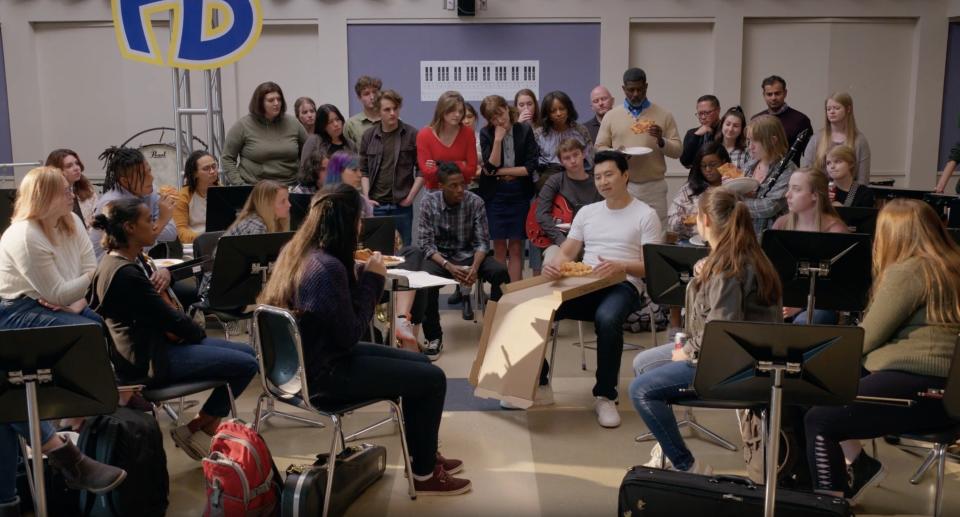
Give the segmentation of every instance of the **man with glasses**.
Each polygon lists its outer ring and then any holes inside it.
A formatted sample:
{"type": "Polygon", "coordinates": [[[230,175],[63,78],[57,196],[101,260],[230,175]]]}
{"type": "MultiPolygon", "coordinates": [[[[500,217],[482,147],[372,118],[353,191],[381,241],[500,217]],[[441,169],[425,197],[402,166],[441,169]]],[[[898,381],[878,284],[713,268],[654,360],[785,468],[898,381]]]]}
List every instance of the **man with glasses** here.
{"type": "Polygon", "coordinates": [[[712,141],[719,124],[720,114],[720,103],[716,96],[709,94],[698,97],[695,115],[699,123],[698,127],[688,130],[683,138],[683,149],[679,160],[683,166],[689,169],[693,162],[697,151],[705,144],[712,141]]]}

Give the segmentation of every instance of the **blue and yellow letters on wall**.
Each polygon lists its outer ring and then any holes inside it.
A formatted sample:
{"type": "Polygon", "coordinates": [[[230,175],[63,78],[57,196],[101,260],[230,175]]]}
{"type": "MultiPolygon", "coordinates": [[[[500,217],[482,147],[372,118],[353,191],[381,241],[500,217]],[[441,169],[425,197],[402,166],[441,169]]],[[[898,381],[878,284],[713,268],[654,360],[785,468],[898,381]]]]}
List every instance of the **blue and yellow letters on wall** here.
{"type": "Polygon", "coordinates": [[[259,0],[112,0],[112,12],[116,37],[121,53],[125,58],[157,65],[191,69],[213,69],[238,61],[252,49],[261,34],[263,15],[259,0]],[[151,21],[151,15],[164,11],[172,11],[170,27],[171,35],[166,59],[154,33],[151,21]],[[214,27],[215,12],[219,23],[214,27]]]}

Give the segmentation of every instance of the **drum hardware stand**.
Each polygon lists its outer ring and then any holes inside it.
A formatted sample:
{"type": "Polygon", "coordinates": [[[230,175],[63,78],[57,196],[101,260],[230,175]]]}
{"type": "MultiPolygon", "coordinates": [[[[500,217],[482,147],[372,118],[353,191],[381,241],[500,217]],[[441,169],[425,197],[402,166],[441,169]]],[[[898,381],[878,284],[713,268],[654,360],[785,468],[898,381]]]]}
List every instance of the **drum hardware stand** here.
{"type": "MultiPolygon", "coordinates": [[[[176,135],[176,149],[178,184],[182,184],[185,159],[193,150],[193,116],[202,115],[206,117],[206,123],[208,150],[219,165],[221,161],[225,132],[222,103],[222,80],[220,68],[203,71],[204,100],[205,107],[197,108],[192,107],[190,77],[191,71],[187,69],[172,68],[174,124],[176,135]]],[[[214,9],[212,24],[216,28],[219,24],[219,14],[214,9]]],[[[220,170],[221,184],[225,184],[220,170]]]]}

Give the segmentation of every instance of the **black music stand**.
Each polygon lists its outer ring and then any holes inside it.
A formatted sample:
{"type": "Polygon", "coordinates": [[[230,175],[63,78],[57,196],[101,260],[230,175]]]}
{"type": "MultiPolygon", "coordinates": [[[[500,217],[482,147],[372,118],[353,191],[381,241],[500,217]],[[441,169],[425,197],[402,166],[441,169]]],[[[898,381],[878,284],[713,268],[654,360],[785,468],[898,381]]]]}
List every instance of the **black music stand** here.
{"type": "Polygon", "coordinates": [[[957,199],[957,195],[945,194],[940,194],[931,192],[923,195],[923,200],[931,206],[937,213],[943,221],[947,221],[949,208],[957,199]]]}
{"type": "Polygon", "coordinates": [[[782,405],[844,405],[855,401],[859,384],[864,330],[860,327],[816,325],[795,326],[787,324],[719,321],[711,321],[706,325],[693,385],[699,398],[706,400],[768,403],[768,435],[765,464],[766,480],[764,516],[774,517],[781,424],[782,405]]]}
{"type": "Polygon", "coordinates": [[[947,231],[957,244],[960,244],[960,228],[948,228],[947,231]]]}
{"type": "Polygon", "coordinates": [[[694,275],[693,270],[695,264],[709,254],[709,249],[705,247],[666,245],[662,244],[644,244],[642,248],[646,274],[645,279],[647,291],[653,302],[662,305],[684,306],[686,287],[694,275]]]}
{"type": "Polygon", "coordinates": [[[0,189],[0,235],[10,226],[13,214],[13,210],[16,198],[16,189],[0,189]]]}
{"type": "Polygon", "coordinates": [[[218,242],[209,292],[209,304],[211,308],[240,307],[254,304],[282,248],[293,236],[294,232],[273,233],[222,237],[218,242]]]}
{"type": "Polygon", "coordinates": [[[289,193],[289,200],[291,205],[290,210],[290,230],[297,231],[309,212],[313,194],[299,193],[289,193]]]}
{"type": "Polygon", "coordinates": [[[839,311],[861,311],[865,309],[869,290],[871,286],[872,244],[870,235],[774,230],[766,230],[762,236],[762,249],[775,267],[783,285],[783,305],[790,307],[807,307],[807,323],[812,321],[814,308],[839,311]]]}
{"type": "Polygon", "coordinates": [[[906,198],[922,200],[926,194],[931,192],[928,190],[898,189],[892,187],[878,186],[870,184],[868,187],[874,195],[876,200],[881,201],[887,201],[896,198],[906,198]]]}
{"type": "Polygon", "coordinates": [[[206,226],[206,232],[225,231],[236,219],[237,215],[244,205],[254,187],[247,185],[239,186],[213,186],[209,187],[207,195],[206,226]]]}
{"type": "Polygon", "coordinates": [[[948,207],[947,226],[950,228],[960,228],[960,197],[958,197],[949,203],[948,207]]]}
{"type": "Polygon", "coordinates": [[[835,207],[838,214],[851,231],[855,233],[861,233],[874,235],[876,226],[876,219],[880,209],[869,207],[851,207],[841,206],[835,207]]]}
{"type": "Polygon", "coordinates": [[[115,411],[118,403],[118,393],[108,355],[103,330],[98,324],[57,326],[0,331],[0,403],[0,422],[29,422],[30,442],[33,452],[33,480],[35,509],[38,516],[47,516],[40,428],[40,421],[72,417],[108,414],[115,411]]]}
{"type": "Polygon", "coordinates": [[[391,216],[378,216],[376,217],[367,217],[362,219],[362,228],[359,241],[361,246],[386,255],[394,255],[395,249],[396,218],[391,216]]]}

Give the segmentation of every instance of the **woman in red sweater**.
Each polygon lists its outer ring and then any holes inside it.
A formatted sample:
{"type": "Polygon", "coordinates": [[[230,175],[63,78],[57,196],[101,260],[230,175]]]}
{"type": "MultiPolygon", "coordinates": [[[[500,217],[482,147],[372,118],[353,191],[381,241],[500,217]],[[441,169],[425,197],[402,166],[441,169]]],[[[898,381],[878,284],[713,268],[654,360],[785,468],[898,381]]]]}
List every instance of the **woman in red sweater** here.
{"type": "Polygon", "coordinates": [[[465,183],[469,185],[476,173],[477,167],[476,138],[472,129],[461,124],[465,113],[465,101],[457,91],[447,91],[442,94],[437,102],[433,121],[418,132],[416,141],[418,165],[428,189],[433,190],[438,189],[437,172],[437,161],[455,162],[463,174],[465,183]]]}

